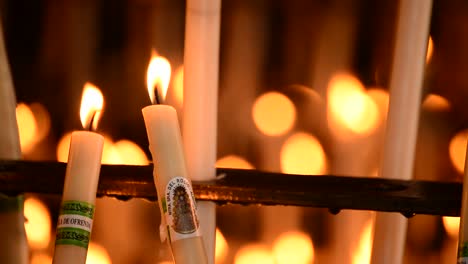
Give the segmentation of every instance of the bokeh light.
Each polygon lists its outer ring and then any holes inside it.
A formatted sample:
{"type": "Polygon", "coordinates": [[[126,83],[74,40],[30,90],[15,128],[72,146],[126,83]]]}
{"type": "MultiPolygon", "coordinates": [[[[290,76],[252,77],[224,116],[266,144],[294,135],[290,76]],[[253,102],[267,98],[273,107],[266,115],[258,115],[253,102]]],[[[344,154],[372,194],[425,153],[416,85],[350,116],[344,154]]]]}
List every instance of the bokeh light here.
{"type": "Polygon", "coordinates": [[[71,136],[72,132],[67,132],[62,136],[57,145],[56,156],[57,154],[57,160],[60,162],[67,162],[68,158],[70,144],[71,136]]]}
{"type": "Polygon", "coordinates": [[[277,264],[288,264],[292,263],[299,264],[305,264],[312,263],[314,258],[314,250],[311,238],[306,234],[302,232],[296,231],[290,231],[282,234],[274,241],[273,249],[273,253],[275,257],[277,264]]]}
{"type": "Polygon", "coordinates": [[[235,155],[228,155],[221,158],[216,161],[216,167],[221,168],[226,168],[245,169],[254,169],[253,165],[246,160],[242,157],[235,155]]]}
{"type": "Polygon", "coordinates": [[[428,63],[432,57],[433,51],[433,41],[431,35],[428,40],[428,43],[426,55],[426,63],[428,63]]]}
{"type": "Polygon", "coordinates": [[[35,141],[38,142],[42,140],[49,134],[51,123],[50,115],[46,108],[41,104],[39,103],[33,103],[30,105],[30,109],[32,112],[37,126],[36,137],[35,141]]]}
{"type": "Polygon", "coordinates": [[[364,135],[373,132],[379,123],[379,112],[376,103],[365,93],[364,88],[360,81],[350,74],[342,73],[333,76],[328,85],[328,107],[331,120],[339,123],[356,134],[360,134],[364,135]]]}
{"type": "Polygon", "coordinates": [[[451,106],[449,101],[445,98],[439,95],[433,94],[429,94],[424,100],[422,106],[423,110],[434,111],[445,111],[449,110],[451,106]]]}
{"type": "Polygon", "coordinates": [[[51,233],[51,223],[50,214],[48,209],[43,202],[36,198],[30,197],[25,200],[24,205],[24,214],[27,220],[25,224],[25,228],[28,242],[31,248],[36,249],[44,249],[48,247],[50,239],[51,233]]]}
{"type": "Polygon", "coordinates": [[[468,129],[466,129],[456,134],[451,140],[449,146],[449,153],[451,161],[453,165],[458,172],[462,173],[464,172],[465,158],[467,145],[468,133],[468,129]]]}
{"type": "Polygon", "coordinates": [[[321,174],[325,173],[327,165],[326,156],[322,146],[318,140],[312,135],[302,132],[297,132],[288,138],[283,145],[280,153],[281,159],[281,168],[282,172],[290,174],[321,174]]]}
{"type": "Polygon", "coordinates": [[[34,115],[29,106],[23,103],[19,103],[16,108],[16,114],[17,122],[19,133],[21,149],[24,154],[30,151],[36,142],[37,130],[37,124],[34,115]]]}
{"type": "Polygon", "coordinates": [[[106,249],[100,245],[94,242],[90,242],[88,250],[88,254],[86,260],[86,264],[111,264],[111,260],[109,255],[106,249]]]}
{"type": "Polygon", "coordinates": [[[237,264],[275,264],[275,260],[273,255],[266,245],[252,243],[254,244],[248,244],[241,247],[236,254],[234,263],[237,264]]]}
{"type": "Polygon", "coordinates": [[[353,258],[352,263],[355,264],[366,264],[370,263],[372,247],[373,235],[373,221],[369,220],[365,225],[362,231],[360,236],[359,243],[356,248],[355,252],[353,254],[353,258]]]}
{"type": "Polygon", "coordinates": [[[148,165],[149,163],[148,159],[144,151],[135,143],[129,140],[122,139],[124,140],[122,140],[117,141],[114,145],[115,149],[116,149],[119,156],[120,156],[120,160],[121,164],[130,165],[148,165]]]}
{"type": "Polygon", "coordinates": [[[183,83],[184,73],[184,69],[183,65],[176,69],[176,71],[175,71],[172,82],[172,92],[174,96],[176,103],[180,106],[184,105],[183,104],[183,92],[184,88],[183,83]]]}
{"type": "Polygon", "coordinates": [[[380,122],[386,122],[387,114],[388,114],[389,102],[389,94],[386,90],[379,88],[372,88],[367,91],[368,96],[376,103],[379,113],[380,118],[380,122]]]}
{"type": "Polygon", "coordinates": [[[252,114],[255,125],[261,132],[269,136],[279,136],[289,131],[292,127],[296,119],[296,110],[291,100],[283,94],[276,92],[268,92],[258,97],[253,106],[252,114]]]}
{"type": "Polygon", "coordinates": [[[216,231],[216,238],[215,257],[215,263],[222,263],[226,257],[228,253],[228,248],[229,250],[228,244],[224,236],[221,231],[217,228],[216,231]]]}
{"type": "Polygon", "coordinates": [[[445,216],[441,219],[443,219],[443,224],[446,231],[450,237],[454,238],[458,238],[459,233],[460,217],[453,217],[445,216]]]}
{"type": "Polygon", "coordinates": [[[34,255],[33,253],[30,264],[51,264],[52,262],[52,257],[49,255],[45,253],[35,253],[34,255]]]}

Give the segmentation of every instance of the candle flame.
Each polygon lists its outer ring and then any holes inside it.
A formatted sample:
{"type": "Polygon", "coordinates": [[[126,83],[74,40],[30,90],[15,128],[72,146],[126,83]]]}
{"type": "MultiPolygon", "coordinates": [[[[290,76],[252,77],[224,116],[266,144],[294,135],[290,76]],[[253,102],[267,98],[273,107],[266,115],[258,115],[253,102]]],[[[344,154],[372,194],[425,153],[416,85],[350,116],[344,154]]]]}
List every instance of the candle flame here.
{"type": "Polygon", "coordinates": [[[160,56],[153,50],[149,65],[147,71],[147,87],[150,98],[152,103],[159,103],[158,100],[164,100],[166,96],[170,80],[171,74],[171,66],[168,60],[164,57],[160,56]]]}
{"type": "Polygon", "coordinates": [[[104,101],[103,96],[101,92],[97,87],[90,83],[86,83],[84,86],[81,104],[80,113],[80,117],[83,128],[88,129],[96,130],[99,119],[104,105],[104,101]]]}

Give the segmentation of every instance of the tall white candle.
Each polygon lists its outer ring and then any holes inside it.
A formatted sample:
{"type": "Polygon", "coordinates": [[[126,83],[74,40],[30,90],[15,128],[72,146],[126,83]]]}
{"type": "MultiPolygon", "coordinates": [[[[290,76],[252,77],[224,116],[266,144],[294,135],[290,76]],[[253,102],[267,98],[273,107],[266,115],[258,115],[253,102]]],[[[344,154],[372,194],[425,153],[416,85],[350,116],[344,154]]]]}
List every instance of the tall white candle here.
{"type": "MultiPolygon", "coordinates": [[[[186,10],[186,22],[184,60],[184,94],[183,137],[189,178],[193,180],[210,180],[215,178],[216,147],[218,84],[220,23],[221,5],[221,0],[188,0],[186,10]]],[[[214,264],[215,248],[215,204],[211,202],[199,202],[198,205],[205,246],[210,264],[214,264]]]]}
{"type": "Polygon", "coordinates": [[[165,216],[163,228],[167,230],[168,239],[170,243],[174,259],[176,264],[202,264],[207,263],[207,259],[202,238],[195,200],[190,180],[187,176],[187,172],[180,130],[176,111],[172,106],[160,104],[164,98],[170,77],[170,64],[161,57],[156,57],[151,60],[148,70],[148,89],[151,99],[158,104],[145,107],[142,111],[149,141],[149,146],[154,162],[154,177],[161,214],[165,216]],[[162,90],[159,97],[158,90],[154,91],[156,85],[162,90]]]}
{"type": "Polygon", "coordinates": [[[468,148],[465,160],[464,177],[463,182],[462,203],[460,223],[459,233],[458,246],[457,263],[468,263],[468,161],[467,163],[468,157],[468,148]]]}
{"type": "MultiPolygon", "coordinates": [[[[390,98],[384,154],[381,172],[382,177],[387,178],[412,179],[413,165],[419,116],[426,52],[432,5],[432,0],[423,1],[400,1],[394,58],[390,87],[390,98]]],[[[407,221],[402,215],[395,213],[378,213],[376,217],[374,240],[371,263],[376,264],[397,264],[402,262],[404,250],[407,221]]]]}
{"type": "MultiPolygon", "coordinates": [[[[101,164],[101,160],[104,141],[104,137],[94,132],[86,131],[76,131],[72,133],[61,207],[56,233],[55,249],[53,261],[54,264],[84,264],[86,260],[87,252],[91,234],[94,212],[96,194],[101,164]]],[[[100,113],[103,107],[103,98],[101,93],[97,88],[87,84],[84,89],[81,106],[80,115],[82,122],[84,128],[96,128],[100,113]]]]}
{"type": "MultiPolygon", "coordinates": [[[[0,128],[0,159],[21,159],[21,153],[19,136],[16,118],[16,101],[12,78],[10,72],[8,60],[4,42],[2,26],[0,22],[0,128]]],[[[24,264],[28,263],[28,246],[24,227],[23,200],[23,196],[9,197],[0,194],[0,232],[2,238],[0,241],[0,259],[2,263],[9,264],[24,264]]]]}

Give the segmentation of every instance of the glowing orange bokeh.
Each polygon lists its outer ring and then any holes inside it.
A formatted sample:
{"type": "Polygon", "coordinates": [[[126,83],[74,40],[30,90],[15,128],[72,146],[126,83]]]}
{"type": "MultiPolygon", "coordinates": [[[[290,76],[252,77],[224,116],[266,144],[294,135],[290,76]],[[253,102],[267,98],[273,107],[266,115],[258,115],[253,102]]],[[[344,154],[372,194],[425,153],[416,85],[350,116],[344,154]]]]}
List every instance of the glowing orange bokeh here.
{"type": "Polygon", "coordinates": [[[275,257],[277,264],[287,264],[291,263],[300,264],[305,264],[312,263],[314,259],[314,250],[312,241],[310,237],[306,234],[302,232],[298,231],[291,231],[281,234],[275,241],[273,247],[273,253],[275,257]]]}
{"type": "Polygon", "coordinates": [[[294,124],[296,119],[296,110],[291,100],[283,94],[276,92],[267,92],[256,99],[252,111],[252,117],[257,128],[266,135],[271,136],[278,136],[284,134],[290,130],[294,124]]]}
{"type": "Polygon", "coordinates": [[[289,137],[282,146],[280,154],[281,158],[281,168],[282,172],[292,174],[303,174],[307,175],[314,174],[322,174],[326,172],[327,162],[325,153],[321,144],[314,136],[303,132],[297,132],[289,137]]]}

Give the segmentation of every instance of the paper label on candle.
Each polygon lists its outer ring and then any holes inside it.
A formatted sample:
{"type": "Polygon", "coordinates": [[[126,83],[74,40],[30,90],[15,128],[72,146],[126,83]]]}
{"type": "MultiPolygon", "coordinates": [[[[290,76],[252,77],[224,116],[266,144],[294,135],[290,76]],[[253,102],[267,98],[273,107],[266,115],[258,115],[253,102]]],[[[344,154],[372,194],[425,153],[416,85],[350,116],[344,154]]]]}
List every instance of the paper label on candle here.
{"type": "Polygon", "coordinates": [[[76,245],[87,249],[89,243],[92,227],[94,211],[94,205],[85,202],[77,201],[63,201],[57,225],[56,245],[76,245]]]}
{"type": "Polygon", "coordinates": [[[201,235],[199,228],[199,221],[197,216],[195,199],[190,181],[184,177],[175,177],[170,180],[166,186],[166,190],[164,200],[162,201],[163,207],[166,217],[167,224],[169,231],[169,235],[170,241],[174,241],[193,237],[201,235]]]}

